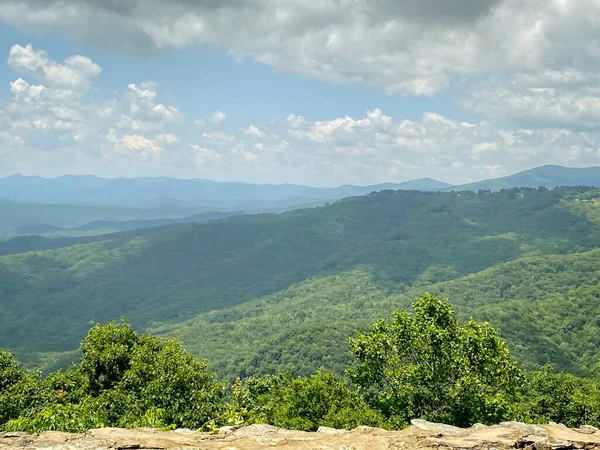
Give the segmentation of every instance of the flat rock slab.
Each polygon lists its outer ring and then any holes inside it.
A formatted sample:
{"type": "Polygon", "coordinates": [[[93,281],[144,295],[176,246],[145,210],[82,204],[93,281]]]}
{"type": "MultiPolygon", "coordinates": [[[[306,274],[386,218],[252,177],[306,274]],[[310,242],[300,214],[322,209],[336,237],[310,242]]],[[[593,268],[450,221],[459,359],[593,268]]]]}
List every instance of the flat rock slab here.
{"type": "Polygon", "coordinates": [[[491,450],[504,450],[520,448],[534,450],[600,449],[600,432],[590,427],[571,429],[558,425],[532,425],[515,422],[508,422],[493,426],[478,425],[467,429],[463,429],[424,421],[414,421],[413,426],[401,431],[390,431],[369,427],[359,427],[351,431],[323,428],[318,432],[304,432],[292,431],[266,425],[255,425],[228,430],[222,433],[204,433],[187,430],[164,431],[155,429],[139,429],[127,430],[115,428],[96,429],[84,434],[49,432],[33,435],[22,433],[0,433],[0,450],[26,449],[35,450],[135,450],[154,449],[255,450],[271,448],[297,450],[370,450],[381,449],[398,450],[423,449],[450,450],[454,449],[491,450]]]}

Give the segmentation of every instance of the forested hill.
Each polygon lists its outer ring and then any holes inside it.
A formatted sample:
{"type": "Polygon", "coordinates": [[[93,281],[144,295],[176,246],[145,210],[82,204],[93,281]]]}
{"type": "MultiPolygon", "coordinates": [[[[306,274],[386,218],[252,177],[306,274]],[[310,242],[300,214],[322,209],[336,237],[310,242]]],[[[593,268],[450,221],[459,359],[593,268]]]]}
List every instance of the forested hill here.
{"type": "MultiPolygon", "coordinates": [[[[503,263],[529,256],[575,254],[600,247],[600,189],[564,188],[555,190],[515,189],[493,193],[389,191],[341,200],[328,206],[285,213],[238,216],[203,224],[184,224],[111,234],[95,242],[66,241],[63,248],[0,256],[0,347],[11,349],[30,361],[36,353],[40,361],[48,361],[50,353],[75,349],[92,320],[100,322],[125,316],[138,328],[183,335],[187,346],[206,357],[210,352],[203,343],[210,342],[214,328],[196,327],[192,323],[229,323],[226,336],[238,341],[221,340],[221,346],[240,347],[237,355],[222,353],[221,360],[212,360],[228,374],[235,373],[237,363],[269,370],[287,345],[299,337],[324,336],[325,344],[313,347],[313,353],[332,348],[321,360],[329,365],[344,357],[342,338],[339,352],[327,344],[327,336],[351,334],[351,330],[366,324],[372,313],[361,315],[361,311],[376,311],[378,317],[417,292],[441,289],[439,282],[469,280],[468,275],[496,267],[502,274],[503,263]],[[280,323],[262,329],[261,342],[269,343],[269,348],[237,346],[254,331],[237,327],[247,315],[237,308],[252,308],[253,302],[275,301],[309,282],[318,284],[308,288],[313,300],[288,318],[275,316],[280,323]],[[318,302],[325,306],[338,305],[343,314],[329,314],[327,323],[300,320],[310,315],[318,302]],[[337,276],[343,276],[344,283],[331,282],[337,276]]],[[[499,318],[507,311],[484,310],[491,303],[499,302],[487,292],[488,284],[472,283],[469,296],[458,290],[452,297],[464,314],[471,311],[499,318]]],[[[547,290],[522,291],[505,298],[514,290],[508,285],[499,299],[569,302],[569,298],[547,290]]],[[[517,344],[520,355],[529,355],[531,334],[500,328],[517,344]]],[[[547,358],[560,357],[562,366],[580,366],[582,352],[549,352],[547,358]]],[[[516,271],[526,278],[532,267],[516,262],[516,271]]],[[[536,323],[536,335],[545,340],[544,318],[536,323]]],[[[581,318],[589,331],[598,329],[591,316],[581,318]]],[[[560,272],[560,261],[549,272],[551,278],[560,272]]],[[[249,313],[256,321],[263,317],[259,309],[249,313]]],[[[487,281],[495,287],[496,275],[487,281]]],[[[519,303],[515,308],[527,308],[527,303],[519,303]]],[[[578,337],[569,335],[574,346],[578,337]]]]}
{"type": "Polygon", "coordinates": [[[563,186],[592,186],[596,187],[600,186],[600,167],[588,167],[582,168],[566,167],[554,165],[545,165],[513,174],[505,177],[490,179],[462,185],[450,187],[449,189],[457,191],[468,190],[476,191],[481,190],[495,190],[508,189],[516,187],[540,187],[553,188],[563,186]]]}

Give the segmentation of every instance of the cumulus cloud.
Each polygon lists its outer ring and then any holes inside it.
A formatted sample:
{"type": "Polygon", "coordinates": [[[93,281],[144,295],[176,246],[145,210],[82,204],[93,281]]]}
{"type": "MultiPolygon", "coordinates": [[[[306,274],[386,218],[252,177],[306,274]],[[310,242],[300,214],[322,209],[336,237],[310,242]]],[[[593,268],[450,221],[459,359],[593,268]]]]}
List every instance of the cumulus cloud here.
{"type": "Polygon", "coordinates": [[[186,117],[155,82],[134,80],[101,102],[86,94],[102,71],[93,61],[79,54],[58,62],[41,49],[14,45],[6,63],[19,74],[8,86],[10,98],[0,106],[1,167],[15,172],[31,166],[43,170],[54,152],[68,161],[85,160],[85,167],[103,167],[110,175],[127,173],[133,165],[142,173],[164,173],[260,181],[332,184],[396,181],[432,175],[454,183],[514,172],[541,164],[590,165],[600,163],[600,131],[596,120],[600,113],[597,67],[600,51],[583,39],[584,33],[595,37],[596,2],[576,0],[570,2],[525,0],[518,9],[516,0],[482,1],[466,12],[469,2],[450,1],[437,14],[428,0],[418,5],[402,1],[336,0],[308,6],[295,0],[236,2],[236,14],[260,25],[257,30],[242,23],[229,37],[221,34],[222,26],[239,23],[231,2],[173,2],[168,9],[156,1],[119,2],[9,2],[0,3],[0,18],[6,19],[16,12],[32,11],[30,18],[19,18],[21,26],[55,26],[76,35],[81,18],[93,12],[99,16],[88,34],[106,37],[132,33],[140,39],[127,41],[151,49],[185,45],[203,41],[220,43],[239,55],[246,55],[284,70],[327,81],[377,84],[390,92],[431,96],[453,83],[462,107],[477,114],[469,121],[432,112],[410,119],[389,115],[375,106],[358,117],[341,114],[322,120],[292,113],[264,123],[256,119],[233,124],[220,109],[195,121],[204,128],[186,127],[186,117]],[[157,23],[151,7],[159,8],[163,19],[157,23]],[[267,5],[278,4],[276,15],[267,5]],[[95,24],[105,23],[102,31],[95,24]]]}
{"type": "Polygon", "coordinates": [[[34,76],[46,85],[56,87],[66,88],[69,90],[84,91],[88,90],[92,79],[100,74],[101,68],[89,58],[78,55],[68,57],[63,63],[59,63],[49,57],[45,51],[33,48],[31,44],[28,44],[24,47],[18,44],[11,47],[8,60],[8,64],[12,69],[21,73],[34,76]]]}
{"type": "Polygon", "coordinates": [[[195,144],[189,144],[192,151],[194,162],[198,165],[203,166],[212,165],[216,165],[220,163],[222,159],[220,155],[214,150],[195,144]]]}
{"type": "Polygon", "coordinates": [[[476,124],[458,121],[435,113],[426,113],[418,120],[395,120],[378,110],[367,112],[364,118],[345,117],[313,122],[301,116],[290,115],[285,122],[293,150],[296,155],[304,154],[306,160],[314,159],[316,165],[321,166],[323,173],[336,173],[349,179],[365,179],[364,170],[378,174],[372,181],[384,179],[391,176],[407,179],[436,174],[445,179],[456,182],[514,172],[541,164],[554,163],[569,165],[596,164],[600,159],[600,133],[567,130],[562,128],[506,128],[502,123],[485,121],[476,124]]]}
{"type": "Polygon", "coordinates": [[[114,165],[120,159],[131,161],[132,156],[151,165],[161,160],[165,148],[176,151],[180,138],[169,128],[183,122],[183,116],[175,106],[165,104],[158,101],[158,85],[152,82],[132,83],[127,86],[122,100],[115,98],[99,102],[88,100],[86,94],[93,80],[100,72],[100,68],[88,58],[77,55],[66,58],[64,63],[57,63],[44,50],[16,45],[10,49],[7,64],[24,75],[39,80],[43,84],[33,84],[20,77],[9,83],[11,98],[0,106],[0,137],[3,143],[3,149],[21,149],[3,153],[3,164],[8,168],[8,162],[17,170],[28,165],[43,171],[47,166],[45,153],[55,153],[58,162],[61,156],[74,161],[88,161],[87,167],[97,167],[107,160],[114,165]]]}
{"type": "Polygon", "coordinates": [[[156,140],[163,145],[167,146],[171,146],[176,144],[180,142],[180,139],[175,134],[171,133],[166,133],[168,134],[161,134],[157,135],[156,140]]]}
{"type": "Polygon", "coordinates": [[[265,132],[260,129],[260,128],[256,126],[251,124],[247,128],[239,130],[242,132],[242,133],[250,137],[257,138],[261,138],[265,137],[265,132]]]}
{"type": "Polygon", "coordinates": [[[258,160],[258,155],[254,152],[248,150],[242,145],[238,145],[233,149],[233,153],[237,155],[240,155],[244,160],[248,161],[253,162],[258,160]]]}
{"type": "Polygon", "coordinates": [[[516,120],[538,127],[596,128],[600,127],[598,120],[600,112],[600,77],[597,73],[567,72],[552,72],[540,73],[535,76],[528,74],[519,74],[512,76],[510,80],[488,80],[478,84],[467,93],[461,101],[462,106],[472,111],[500,119],[516,120]]]}
{"type": "MultiPolygon", "coordinates": [[[[466,77],[485,77],[493,72],[520,72],[533,76],[545,71],[594,70],[600,59],[597,43],[600,38],[600,4],[595,0],[423,0],[327,0],[309,4],[301,0],[235,0],[200,2],[185,0],[141,0],[133,2],[23,0],[5,0],[0,6],[0,20],[20,27],[58,31],[114,50],[143,53],[203,43],[218,44],[239,57],[248,57],[272,66],[276,69],[330,82],[375,84],[392,93],[434,95],[466,77]]],[[[88,67],[83,61],[66,61],[61,67],[88,67]]],[[[26,63],[36,72],[39,65],[26,63]]],[[[21,48],[18,53],[30,53],[21,48]]]]}
{"type": "Polygon", "coordinates": [[[216,110],[211,114],[199,119],[196,119],[195,124],[201,126],[222,126],[225,122],[227,117],[225,113],[220,110],[216,110]]]}
{"type": "Polygon", "coordinates": [[[128,90],[126,96],[126,100],[129,105],[129,112],[128,117],[130,125],[133,130],[145,131],[161,129],[167,124],[179,122],[183,120],[183,116],[177,107],[172,105],[165,105],[161,103],[156,103],[158,84],[152,81],[146,81],[138,85],[132,83],[128,85],[128,90]]]}
{"type": "Polygon", "coordinates": [[[163,149],[157,141],[149,139],[139,135],[129,135],[129,134],[121,137],[115,144],[112,154],[105,154],[104,156],[110,157],[114,155],[125,156],[141,156],[144,158],[149,158],[155,160],[160,158],[163,149]]]}

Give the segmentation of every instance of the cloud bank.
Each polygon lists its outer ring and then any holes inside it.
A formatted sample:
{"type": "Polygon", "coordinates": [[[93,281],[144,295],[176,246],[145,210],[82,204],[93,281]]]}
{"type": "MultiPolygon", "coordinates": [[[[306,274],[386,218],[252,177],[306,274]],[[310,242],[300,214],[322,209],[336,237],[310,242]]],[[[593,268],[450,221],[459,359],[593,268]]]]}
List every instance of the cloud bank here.
{"type": "Polygon", "coordinates": [[[464,111],[482,118],[473,124],[432,112],[416,120],[388,116],[375,105],[361,117],[335,117],[319,122],[291,113],[268,124],[248,123],[241,128],[228,126],[227,112],[219,109],[204,117],[186,117],[179,107],[161,98],[160,86],[146,80],[132,80],[119,97],[109,98],[101,105],[89,101],[87,94],[103,70],[87,56],[73,55],[61,62],[23,42],[11,47],[6,63],[21,76],[10,83],[11,100],[0,107],[3,166],[16,170],[28,167],[19,152],[46,160],[60,157],[66,171],[82,166],[68,165],[79,153],[99,170],[118,174],[139,159],[134,169],[140,173],[163,173],[257,180],[331,183],[384,181],[436,174],[441,178],[457,182],[506,173],[545,163],[584,165],[600,163],[600,78],[600,2],[593,0],[379,0],[326,0],[312,4],[298,0],[172,0],[91,1],[6,0],[0,4],[0,21],[28,30],[55,31],[102,48],[139,56],[202,44],[216,45],[238,58],[247,58],[269,65],[272,69],[330,83],[373,85],[397,97],[452,95],[464,111]],[[41,135],[52,144],[53,152],[39,145],[41,135]],[[193,136],[182,137],[183,129],[198,129],[193,136]]]}

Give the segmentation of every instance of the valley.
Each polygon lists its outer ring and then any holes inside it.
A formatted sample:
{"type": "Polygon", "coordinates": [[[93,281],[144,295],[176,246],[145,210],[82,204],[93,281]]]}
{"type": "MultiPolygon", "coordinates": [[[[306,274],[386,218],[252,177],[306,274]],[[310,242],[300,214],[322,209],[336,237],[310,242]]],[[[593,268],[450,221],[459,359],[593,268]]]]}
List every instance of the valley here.
{"type": "Polygon", "coordinates": [[[537,368],[551,362],[563,369],[584,375],[600,356],[595,343],[598,265],[596,255],[600,242],[600,211],[595,200],[600,197],[600,190],[589,188],[534,189],[525,188],[491,192],[448,192],[386,191],[340,200],[329,205],[280,213],[235,216],[205,223],[176,224],[89,237],[29,240],[20,253],[19,238],[0,243],[6,250],[0,261],[2,307],[0,342],[30,365],[48,369],[69,363],[91,320],[100,323],[126,316],[137,329],[179,338],[193,354],[209,359],[219,375],[231,378],[293,368],[306,375],[322,367],[341,374],[349,359],[344,339],[379,317],[385,317],[395,308],[405,308],[426,291],[450,297],[461,316],[487,320],[499,329],[525,368],[537,368]],[[50,242],[61,248],[45,249],[50,242]]]}

